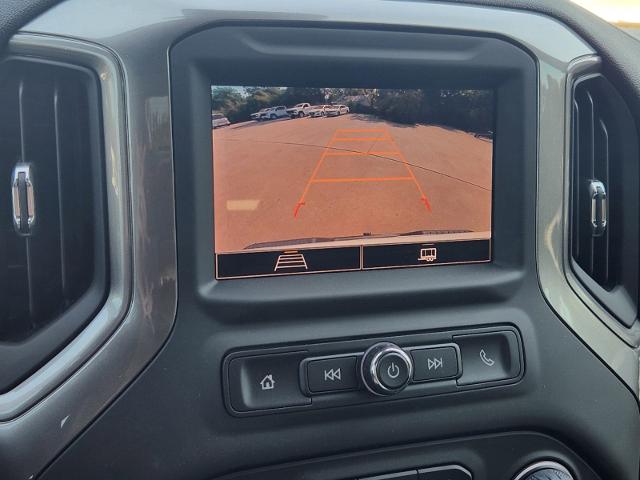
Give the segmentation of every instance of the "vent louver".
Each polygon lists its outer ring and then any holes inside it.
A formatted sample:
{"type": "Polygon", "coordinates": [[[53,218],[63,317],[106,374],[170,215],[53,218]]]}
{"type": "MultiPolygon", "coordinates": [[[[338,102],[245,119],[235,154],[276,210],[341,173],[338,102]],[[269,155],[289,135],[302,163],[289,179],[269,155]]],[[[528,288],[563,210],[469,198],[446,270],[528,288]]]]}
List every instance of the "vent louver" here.
{"type": "Polygon", "coordinates": [[[574,273],[600,304],[625,325],[630,327],[637,318],[638,290],[638,222],[640,178],[639,170],[638,137],[634,121],[623,99],[608,81],[601,75],[594,75],[580,80],[574,85],[571,139],[571,226],[570,251],[574,273]]]}
{"type": "Polygon", "coordinates": [[[103,180],[100,133],[99,94],[96,79],[90,72],[73,66],[34,59],[11,58],[0,64],[0,199],[0,365],[0,392],[9,389],[56,353],[91,317],[104,300],[107,280],[103,180]]]}

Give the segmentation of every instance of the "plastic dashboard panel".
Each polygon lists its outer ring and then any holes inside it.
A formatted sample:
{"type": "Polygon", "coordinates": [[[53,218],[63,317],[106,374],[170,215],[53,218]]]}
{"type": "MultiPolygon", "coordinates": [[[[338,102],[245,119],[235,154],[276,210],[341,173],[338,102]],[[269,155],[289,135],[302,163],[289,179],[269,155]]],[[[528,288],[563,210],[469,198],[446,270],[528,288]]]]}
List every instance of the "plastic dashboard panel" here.
{"type": "MultiPolygon", "coordinates": [[[[271,21],[219,26],[186,37],[170,51],[173,118],[183,121],[173,123],[180,299],[174,332],[162,353],[121,398],[49,470],[44,478],[65,478],[79,469],[95,478],[136,477],[152,472],[157,478],[214,477],[236,470],[362,450],[462,436],[477,432],[535,429],[562,440],[603,478],[634,478],[639,468],[634,449],[640,434],[635,396],[565,327],[547,304],[539,288],[536,267],[536,242],[537,66],[530,54],[501,39],[460,35],[452,31],[435,33],[413,28],[319,24],[293,27],[290,23],[271,21]],[[372,75],[384,86],[430,81],[441,84],[463,78],[465,86],[488,85],[498,90],[494,202],[495,257],[492,264],[224,281],[213,281],[209,87],[212,80],[300,84],[312,75],[316,82],[326,81],[339,65],[343,80],[372,75]],[[525,375],[519,383],[450,395],[403,399],[383,405],[376,402],[354,406],[235,419],[225,411],[221,373],[223,357],[235,349],[286,347],[313,342],[373,337],[380,338],[446,329],[475,328],[494,325],[513,325],[521,333],[526,359],[525,375]],[[595,422],[606,402],[607,422],[595,422]],[[118,432],[127,430],[128,442],[123,446],[118,432]],[[267,59],[274,68],[258,69],[267,59]],[[439,75],[428,77],[438,67],[439,75]]],[[[513,458],[511,474],[528,458],[513,458]]],[[[561,455],[555,447],[541,450],[551,457],[561,455]]],[[[489,479],[498,473],[493,469],[476,477],[489,479]]]]}
{"type": "Polygon", "coordinates": [[[532,462],[546,455],[553,455],[574,474],[581,480],[598,480],[597,475],[569,449],[559,442],[539,433],[527,432],[514,432],[515,433],[479,436],[390,448],[289,463],[284,465],[240,472],[223,477],[221,480],[339,480],[352,480],[368,476],[417,469],[439,465],[457,465],[473,473],[473,480],[486,480],[509,479],[522,463],[532,462]]]}
{"type": "MultiPolygon", "coordinates": [[[[166,159],[168,123],[157,123],[157,115],[169,115],[168,47],[194,32],[222,24],[244,24],[269,21],[328,27],[471,35],[487,38],[495,35],[525,50],[536,67],[533,103],[524,114],[540,128],[527,131],[521,166],[526,180],[517,202],[500,208],[519,208],[522,214],[512,254],[479,271],[469,266],[435,269],[438,275],[415,271],[319,275],[305,282],[305,291],[290,293],[283,279],[234,285],[212,282],[208,261],[201,256],[204,247],[211,256],[210,204],[194,203],[194,185],[207,186],[196,174],[195,158],[183,150],[175,154],[176,175],[180,301],[174,332],[157,358],[129,389],[49,467],[43,478],[72,478],[79,470],[95,478],[182,477],[206,478],[253,467],[483,432],[534,429],[560,439],[604,478],[637,478],[638,406],[632,393],[637,391],[637,358],[634,351],[601,323],[576,296],[566,296],[561,264],[539,264],[541,250],[560,257],[555,229],[550,243],[545,233],[561,219],[563,157],[566,84],[573,60],[594,54],[587,45],[561,24],[539,15],[506,10],[414,2],[300,2],[282,1],[273,6],[254,0],[232,7],[200,0],[175,3],[68,0],[24,28],[38,34],[71,36],[104,45],[118,58],[125,80],[131,151],[153,163],[143,152],[152,151],[166,159]],[[219,371],[223,355],[231,349],[372,335],[378,336],[434,329],[490,325],[496,323],[514,324],[521,331],[528,360],[525,378],[507,395],[500,387],[464,394],[454,401],[448,396],[396,402],[391,410],[374,405],[237,420],[224,412],[219,371]],[[548,298],[564,320],[605,363],[601,362],[559,319],[546,302],[548,298]],[[535,195],[539,184],[547,194],[536,217],[535,195]],[[438,277],[438,287],[428,288],[429,278],[438,277]],[[478,287],[489,276],[493,282],[478,287]]],[[[50,397],[14,422],[0,423],[0,439],[20,430],[19,455],[8,461],[10,478],[24,478],[43,469],[129,383],[126,379],[114,386],[109,398],[98,397],[87,389],[97,380],[80,371],[56,392],[55,404],[50,397]],[[80,412],[66,427],[49,429],[50,450],[32,454],[29,465],[14,460],[25,459],[40,431],[34,428],[37,419],[56,426],[69,410],[80,412]]],[[[209,159],[210,146],[201,135],[207,125],[193,122],[194,132],[180,131],[174,110],[174,138],[193,141],[209,159]]],[[[155,205],[133,195],[132,211],[153,213],[151,223],[166,220],[166,204],[155,205]]],[[[187,86],[191,93],[211,80],[199,71],[187,86]]],[[[563,455],[559,445],[536,448],[531,439],[530,452],[563,455]]],[[[521,456],[504,470],[511,472],[529,459],[521,456]]],[[[115,351],[107,344],[98,357],[106,361],[115,351]]],[[[149,232],[134,228],[134,238],[144,242],[149,232]]],[[[172,236],[160,235],[153,240],[170,246],[172,236]]],[[[202,109],[191,119],[204,118],[202,109]]]]}
{"type": "MultiPolygon", "coordinates": [[[[338,342],[297,345],[281,348],[233,352],[225,358],[222,372],[225,394],[225,404],[230,414],[238,416],[276,414],[314,409],[343,407],[353,405],[365,405],[373,403],[390,402],[417,397],[440,395],[462,394],[466,391],[518,383],[525,374],[525,360],[518,331],[510,326],[497,326],[492,328],[423,333],[415,332],[404,336],[360,339],[338,342]],[[374,396],[360,384],[355,388],[350,388],[346,391],[339,390],[313,393],[309,388],[307,367],[309,361],[351,357],[360,362],[363,352],[373,344],[380,341],[391,342],[405,349],[408,353],[425,348],[454,348],[457,362],[455,375],[430,381],[415,381],[399,394],[390,397],[374,396]],[[235,359],[248,359],[255,362],[273,356],[280,357],[288,355],[305,359],[299,365],[299,382],[309,403],[291,407],[239,410],[234,407],[229,383],[231,379],[230,366],[235,359]],[[502,378],[463,383],[458,382],[465,371],[461,359],[460,348],[456,342],[462,337],[501,336],[507,334],[511,337],[508,365],[509,374],[502,378]]],[[[344,368],[342,374],[348,374],[344,368]]]]}

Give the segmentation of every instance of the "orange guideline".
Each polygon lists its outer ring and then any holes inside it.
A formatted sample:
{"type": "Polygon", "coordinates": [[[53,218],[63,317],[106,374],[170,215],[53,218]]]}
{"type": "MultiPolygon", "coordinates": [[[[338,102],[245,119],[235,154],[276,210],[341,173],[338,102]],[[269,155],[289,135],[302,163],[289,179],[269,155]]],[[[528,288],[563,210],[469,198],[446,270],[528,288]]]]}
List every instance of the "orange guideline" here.
{"type": "Polygon", "coordinates": [[[413,182],[417,189],[420,196],[420,200],[428,211],[431,212],[431,206],[426,195],[419,184],[406,158],[400,149],[395,140],[386,129],[337,129],[326,145],[294,209],[294,216],[296,219],[301,208],[306,204],[305,199],[312,184],[334,183],[408,181],[413,182]],[[386,177],[338,178],[316,178],[317,175],[324,161],[327,156],[376,156],[395,155],[399,155],[408,173],[408,176],[386,177]],[[362,152],[336,151],[332,150],[333,146],[336,142],[345,142],[348,141],[391,141],[396,149],[392,151],[374,151],[362,152]],[[363,137],[343,136],[339,136],[340,133],[347,134],[352,133],[382,133],[382,136],[363,137]]]}

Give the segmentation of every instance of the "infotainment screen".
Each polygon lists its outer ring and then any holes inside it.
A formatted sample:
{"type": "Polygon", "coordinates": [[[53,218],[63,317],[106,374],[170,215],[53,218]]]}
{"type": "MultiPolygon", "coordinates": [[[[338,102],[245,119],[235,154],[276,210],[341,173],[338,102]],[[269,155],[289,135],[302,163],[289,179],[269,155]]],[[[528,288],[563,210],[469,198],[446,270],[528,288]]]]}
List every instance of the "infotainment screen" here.
{"type": "Polygon", "coordinates": [[[473,263],[491,261],[492,183],[494,128],[494,91],[482,90],[272,87],[258,86],[216,86],[211,86],[216,279],[221,279],[473,263]]]}

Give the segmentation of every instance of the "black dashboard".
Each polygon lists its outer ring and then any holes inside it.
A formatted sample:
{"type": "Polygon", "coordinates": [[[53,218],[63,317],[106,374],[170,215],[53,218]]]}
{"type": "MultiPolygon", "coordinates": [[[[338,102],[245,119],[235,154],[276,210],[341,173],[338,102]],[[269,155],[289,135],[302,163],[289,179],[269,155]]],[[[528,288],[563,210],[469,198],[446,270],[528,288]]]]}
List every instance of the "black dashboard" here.
{"type": "Polygon", "coordinates": [[[45,12],[12,37],[0,73],[0,173],[11,187],[0,193],[8,214],[0,230],[0,298],[7,307],[0,329],[0,465],[1,478],[180,478],[350,480],[354,479],[501,480],[637,479],[640,471],[638,218],[640,181],[638,128],[640,96],[627,60],[640,50],[637,40],[581,12],[568,21],[564,5],[540,12],[522,2],[456,2],[366,1],[226,5],[198,0],[177,2],[67,1],[45,12]]]}

